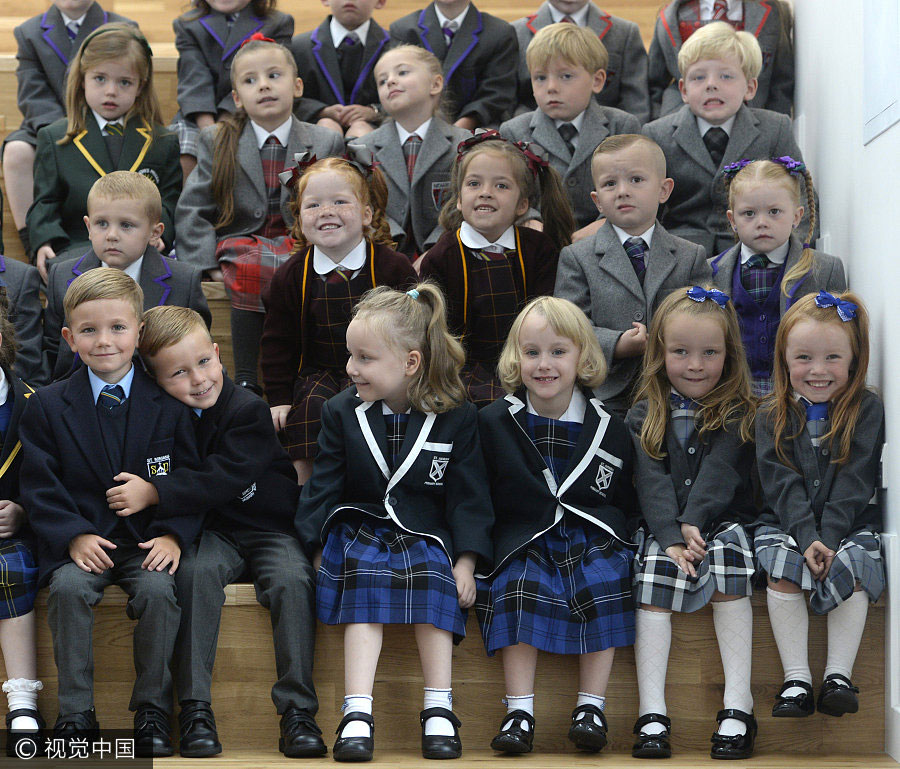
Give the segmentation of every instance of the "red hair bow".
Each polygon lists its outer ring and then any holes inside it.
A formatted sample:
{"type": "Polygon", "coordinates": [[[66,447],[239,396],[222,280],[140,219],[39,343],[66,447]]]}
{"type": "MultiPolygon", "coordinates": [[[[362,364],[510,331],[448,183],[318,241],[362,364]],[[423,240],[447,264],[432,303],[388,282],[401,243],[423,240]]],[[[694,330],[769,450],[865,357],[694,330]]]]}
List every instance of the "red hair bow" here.
{"type": "Polygon", "coordinates": [[[277,42],[273,39],[265,36],[262,33],[257,31],[250,36],[242,42],[240,48],[252,41],[259,41],[273,43],[277,42]]]}

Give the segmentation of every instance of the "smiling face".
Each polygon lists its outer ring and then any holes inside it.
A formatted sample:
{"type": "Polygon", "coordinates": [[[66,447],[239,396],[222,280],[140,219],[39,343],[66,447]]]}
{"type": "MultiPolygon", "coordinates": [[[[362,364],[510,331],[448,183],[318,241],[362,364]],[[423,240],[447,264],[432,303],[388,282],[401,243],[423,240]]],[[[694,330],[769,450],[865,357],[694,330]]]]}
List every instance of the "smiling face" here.
{"type": "Polygon", "coordinates": [[[527,316],[521,326],[518,338],[521,375],[522,382],[528,391],[530,403],[540,416],[557,419],[566,411],[571,400],[576,381],[581,349],[574,341],[557,333],[540,313],[532,311],[527,316]]]}
{"type": "Polygon", "coordinates": [[[311,175],[304,189],[300,207],[302,232],[308,242],[318,247],[335,262],[340,262],[363,238],[364,228],[372,223],[372,209],[360,203],[349,180],[341,173],[321,172],[311,175]]]}
{"type": "Polygon", "coordinates": [[[692,113],[713,125],[721,125],[734,115],[745,101],[750,101],[755,95],[757,88],[757,79],[747,80],[737,58],[732,56],[726,56],[721,59],[700,60],[691,65],[679,83],[679,88],[684,102],[688,104],[692,113]]]}
{"type": "Polygon", "coordinates": [[[205,331],[195,330],[176,343],[161,349],[148,361],[159,385],[166,393],[192,408],[207,409],[215,404],[221,392],[224,376],[218,347],[205,331]]]}
{"type": "Polygon", "coordinates": [[[795,195],[784,184],[772,183],[764,183],[745,187],[734,196],[734,208],[727,211],[727,215],[741,242],[757,253],[767,254],[787,241],[793,229],[799,225],[804,211],[803,207],[796,205],[795,195]]]}
{"type": "Polygon", "coordinates": [[[98,63],[84,72],[84,89],[85,101],[89,107],[108,121],[114,121],[126,114],[133,106],[141,90],[141,82],[138,71],[127,61],[110,59],[98,63]]]}
{"type": "Polygon", "coordinates": [[[81,303],[70,312],[69,323],[62,330],[62,335],[72,351],[105,383],[116,383],[130,370],[141,326],[131,303],[120,299],[96,299],[81,303]]]}
{"type": "Polygon", "coordinates": [[[853,361],[853,355],[850,340],[840,321],[822,322],[810,319],[804,319],[796,323],[789,332],[786,340],[785,353],[791,385],[795,392],[814,403],[828,402],[836,398],[847,386],[853,361]]]}
{"type": "Polygon", "coordinates": [[[477,152],[468,162],[461,180],[457,208],[466,222],[493,243],[522,215],[528,210],[528,202],[516,181],[511,161],[503,156],[491,151],[477,152]]]}
{"type": "Polygon", "coordinates": [[[431,73],[424,63],[414,56],[405,51],[390,51],[379,59],[374,69],[374,73],[379,99],[385,111],[397,120],[407,118],[418,127],[432,115],[443,88],[443,79],[441,75],[431,73]]]}
{"type": "Polygon", "coordinates": [[[96,196],[91,201],[88,215],[84,219],[93,250],[101,261],[108,266],[123,270],[133,263],[143,255],[150,240],[162,234],[164,226],[161,222],[151,222],[146,213],[144,204],[140,201],[127,198],[108,199],[96,196]]]}
{"type": "Polygon", "coordinates": [[[373,11],[384,7],[386,0],[322,0],[324,6],[329,9],[337,21],[348,30],[354,30],[366,21],[372,17],[373,11]]]}
{"type": "Polygon", "coordinates": [[[685,312],[674,312],[666,321],[663,327],[666,375],[669,382],[682,396],[698,400],[705,396],[719,383],[726,360],[725,335],[722,322],[713,317],[696,316],[685,312]]]}
{"type": "Polygon", "coordinates": [[[349,324],[346,334],[346,342],[349,354],[346,370],[361,399],[367,402],[383,400],[394,413],[403,413],[409,408],[408,391],[410,380],[418,371],[422,361],[421,352],[415,350],[409,351],[404,355],[385,340],[384,336],[364,320],[355,319],[349,324]]]}
{"type": "Polygon", "coordinates": [[[293,68],[286,58],[285,52],[280,48],[268,46],[242,54],[237,59],[232,70],[233,94],[236,107],[243,107],[251,119],[266,130],[272,131],[285,122],[291,115],[295,98],[299,98],[303,91],[302,80],[296,76],[293,68]]]}
{"type": "Polygon", "coordinates": [[[573,64],[558,57],[553,57],[544,66],[535,68],[531,73],[531,79],[534,95],[538,108],[551,119],[556,120],[571,121],[587,108],[594,94],[601,91],[607,78],[604,69],[591,73],[583,66],[573,64]]]}

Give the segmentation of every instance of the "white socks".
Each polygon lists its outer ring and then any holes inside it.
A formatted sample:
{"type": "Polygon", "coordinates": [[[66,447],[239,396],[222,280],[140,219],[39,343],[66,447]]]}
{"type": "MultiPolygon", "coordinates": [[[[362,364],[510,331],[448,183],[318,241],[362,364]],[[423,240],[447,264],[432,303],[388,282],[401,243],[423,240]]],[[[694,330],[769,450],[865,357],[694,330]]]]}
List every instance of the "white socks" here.
{"type": "MultiPolygon", "coordinates": [[[[520,696],[507,695],[505,701],[507,708],[507,713],[517,710],[521,710],[533,716],[534,714],[534,693],[520,696]]],[[[513,719],[509,719],[502,724],[501,731],[510,728],[513,723],[513,719]]],[[[529,731],[530,727],[527,721],[523,719],[519,725],[523,731],[529,731]]]]}
{"type": "MultiPolygon", "coordinates": [[[[740,710],[751,714],[753,710],[753,700],[751,692],[752,638],[753,623],[751,602],[749,596],[731,601],[712,602],[714,625],[718,642],[725,677],[724,708],[740,710]]],[[[747,725],[736,719],[724,719],[717,730],[720,735],[730,736],[746,734],[747,725]]]]}
{"type": "MultiPolygon", "coordinates": [[[[424,687],[424,709],[439,707],[452,711],[452,689],[440,689],[424,687]]],[[[427,719],[425,723],[425,735],[454,736],[454,727],[448,719],[438,716],[434,716],[427,719]]]]}
{"type": "MultiPolygon", "coordinates": [[[[2,691],[6,693],[10,712],[17,709],[24,709],[37,710],[37,692],[43,688],[42,681],[19,678],[6,680],[2,685],[2,691]]],[[[26,716],[20,716],[13,719],[9,729],[16,731],[35,731],[40,727],[34,718],[26,716]]]]}
{"type": "MultiPolygon", "coordinates": [[[[605,710],[606,698],[607,697],[579,691],[577,697],[576,708],[585,705],[592,705],[596,707],[602,712],[605,710]]],[[[597,715],[593,714],[582,713],[578,720],[582,721],[590,715],[596,725],[602,726],[602,722],[597,715]]]]}
{"type": "MultiPolygon", "coordinates": [[[[636,639],[634,647],[640,700],[639,715],[651,713],[667,714],[665,699],[665,685],[672,633],[671,626],[671,613],[636,609],[636,639]]],[[[643,727],[642,732],[646,734],[659,734],[667,731],[662,724],[654,722],[643,727]]]]}
{"type": "Polygon", "coordinates": [[[827,633],[828,645],[825,675],[840,674],[850,679],[853,667],[865,625],[869,601],[866,592],[861,590],[853,593],[853,595],[830,612],[827,617],[827,633]]]}
{"type": "MultiPolygon", "coordinates": [[[[371,715],[373,711],[373,698],[369,695],[346,695],[342,709],[343,713],[361,712],[371,715]]],[[[354,737],[370,737],[372,733],[370,726],[365,722],[357,720],[352,720],[345,726],[340,735],[341,738],[354,737]]]]}
{"type": "MultiPolygon", "coordinates": [[[[772,629],[783,667],[784,680],[800,680],[812,685],[812,680],[808,662],[808,634],[809,622],[805,595],[803,592],[791,593],[778,592],[767,586],[767,603],[772,629]]],[[[800,696],[806,691],[799,687],[791,687],[782,694],[787,697],[800,696]]]]}

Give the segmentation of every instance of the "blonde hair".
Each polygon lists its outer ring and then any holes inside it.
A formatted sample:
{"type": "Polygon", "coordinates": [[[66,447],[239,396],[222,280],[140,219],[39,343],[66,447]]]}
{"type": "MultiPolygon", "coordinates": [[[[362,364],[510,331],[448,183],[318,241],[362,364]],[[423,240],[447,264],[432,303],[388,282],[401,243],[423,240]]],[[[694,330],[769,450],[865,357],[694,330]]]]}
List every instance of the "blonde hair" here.
{"type": "Polygon", "coordinates": [[[775,340],[774,389],[764,402],[773,427],[774,441],[777,457],[786,465],[793,467],[785,448],[785,442],[794,440],[804,428],[803,410],[793,395],[786,353],[789,334],[797,324],[805,320],[835,324],[847,334],[853,358],[850,368],[850,376],[846,387],[832,404],[830,430],[821,438],[831,446],[832,462],[842,466],[848,460],[863,393],[866,388],[866,380],[869,357],[869,318],[865,307],[857,294],[847,291],[837,295],[839,299],[857,304],[856,317],[845,322],[840,319],[834,307],[819,308],[816,304],[816,295],[808,294],[797,300],[781,319],[775,340]],[[791,412],[799,417],[800,426],[797,433],[786,436],[791,412]]]}
{"type": "Polygon", "coordinates": [[[409,382],[408,397],[411,407],[417,411],[441,413],[461,405],[467,398],[459,373],[465,361],[465,353],[458,339],[448,332],[446,320],[446,308],[443,294],[436,284],[424,281],[406,293],[382,285],[366,292],[352,311],[352,318],[366,324],[380,335],[389,346],[403,354],[416,349],[423,355],[419,369],[409,382]]]}
{"type": "MultiPolygon", "coordinates": [[[[731,300],[723,308],[710,298],[699,303],[688,296],[689,286],[675,290],[666,297],[654,314],[648,335],[641,378],[634,398],[635,402],[646,399],[648,403],[647,414],[641,429],[641,447],[648,456],[659,460],[665,456],[665,435],[670,413],[669,400],[672,386],[667,377],[665,361],[666,355],[665,331],[667,321],[677,314],[714,319],[722,328],[725,345],[725,359],[721,376],[712,390],[700,399],[696,418],[699,423],[699,438],[706,433],[736,427],[742,441],[748,442],[753,439],[752,425],[755,414],[755,401],[751,389],[751,379],[742,342],[738,317],[731,300]]],[[[713,289],[712,285],[705,285],[706,290],[713,289]]]]}
{"type": "Polygon", "coordinates": [[[149,367],[153,359],[162,349],[175,345],[194,332],[202,331],[212,343],[213,341],[208,329],[201,316],[193,309],[176,306],[158,306],[143,312],[143,327],[139,342],[139,352],[149,367]]]}
{"type": "Polygon", "coordinates": [[[98,179],[92,186],[88,194],[86,207],[89,215],[99,200],[111,201],[125,199],[133,201],[141,207],[145,215],[151,224],[160,223],[162,211],[161,195],[155,183],[144,175],[129,171],[114,171],[98,179]]]}
{"type": "Polygon", "coordinates": [[[743,74],[748,81],[758,77],[762,69],[762,53],[756,37],[750,32],[736,30],[731,24],[723,21],[717,21],[705,25],[694,32],[682,46],[677,57],[678,68],[683,79],[691,66],[702,60],[734,58],[738,61],[743,74]]]}
{"type": "Polygon", "coordinates": [[[136,117],[148,123],[155,133],[162,128],[162,113],[153,83],[152,52],[146,39],[136,26],[121,22],[112,22],[99,27],[83,41],[69,69],[66,87],[67,131],[58,144],[65,144],[86,129],[88,109],[85,98],[84,83],[85,73],[106,61],[126,62],[136,71],[139,81],[139,90],[134,103],[124,117],[125,123],[136,117]]]}
{"type": "Polygon", "coordinates": [[[529,72],[545,67],[552,59],[557,58],[574,65],[582,67],[590,73],[608,69],[609,56],[605,46],[593,30],[570,23],[561,22],[551,24],[540,29],[528,45],[526,51],[526,61],[529,72]]]}
{"type": "Polygon", "coordinates": [[[592,388],[597,387],[605,381],[607,373],[607,363],[586,314],[569,300],[550,296],[540,296],[530,301],[517,316],[512,325],[501,353],[497,367],[498,377],[504,389],[510,394],[522,386],[521,367],[521,352],[519,344],[519,335],[526,318],[533,312],[545,318],[548,325],[555,333],[570,340],[579,347],[579,356],[576,368],[576,380],[580,385],[592,388]]]}
{"type": "Polygon", "coordinates": [[[77,307],[86,302],[103,299],[121,300],[129,304],[134,313],[135,319],[139,324],[143,314],[143,292],[140,286],[120,269],[98,267],[87,271],[73,280],[65,294],[63,304],[66,322],[71,323],[71,314],[77,307]]]}
{"type": "Polygon", "coordinates": [[[597,158],[619,152],[634,146],[638,146],[647,152],[648,156],[661,178],[666,178],[666,160],[664,152],[654,140],[641,134],[620,134],[607,137],[594,150],[591,160],[591,167],[592,177],[596,172],[597,158]]]}
{"type": "MultiPolygon", "coordinates": [[[[409,44],[400,44],[388,48],[380,57],[373,68],[373,72],[388,54],[396,53],[414,60],[425,68],[431,77],[440,77],[443,85],[444,77],[442,63],[432,52],[420,46],[409,44]]],[[[449,95],[442,85],[442,89],[440,93],[434,100],[432,115],[436,115],[443,119],[448,120],[452,111],[449,104],[451,100],[449,95]]],[[[375,79],[377,85],[377,75],[375,79]]]]}

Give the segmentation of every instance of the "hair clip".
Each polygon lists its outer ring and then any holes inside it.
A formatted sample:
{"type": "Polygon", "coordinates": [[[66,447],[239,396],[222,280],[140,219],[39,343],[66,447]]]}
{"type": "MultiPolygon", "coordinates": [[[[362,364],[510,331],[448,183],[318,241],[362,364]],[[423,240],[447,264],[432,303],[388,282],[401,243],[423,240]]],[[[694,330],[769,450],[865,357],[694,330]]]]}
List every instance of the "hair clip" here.
{"type": "Polygon", "coordinates": [[[288,168],[278,174],[280,182],[286,187],[291,188],[295,185],[297,181],[310,166],[317,162],[317,156],[305,151],[301,153],[295,153],[294,158],[294,166],[288,168]]]}
{"type": "Polygon", "coordinates": [[[784,156],[771,158],[772,162],[783,166],[788,173],[794,176],[804,176],[806,171],[806,165],[801,161],[795,160],[789,156],[784,156]]]}
{"type": "Polygon", "coordinates": [[[724,166],[723,173],[729,180],[733,179],[736,174],[753,161],[745,158],[724,166]]]}
{"type": "Polygon", "coordinates": [[[686,295],[695,302],[701,303],[709,299],[713,301],[721,307],[723,307],[730,301],[730,297],[718,289],[705,289],[700,286],[694,286],[686,290],[686,295]]]}
{"type": "Polygon", "coordinates": [[[152,65],[153,53],[146,37],[130,24],[122,24],[122,26],[110,27],[107,25],[102,25],[89,34],[81,44],[80,51],[82,56],[89,42],[95,38],[107,32],[120,31],[125,31],[131,34],[136,41],[140,44],[147,58],[152,65]]]}
{"type": "Polygon", "coordinates": [[[264,36],[261,32],[257,31],[243,41],[240,46],[242,48],[249,43],[253,41],[265,42],[272,43],[277,43],[274,39],[264,36]]]}
{"type": "Polygon", "coordinates": [[[345,153],[342,157],[362,174],[367,177],[371,175],[375,168],[381,164],[375,158],[373,151],[364,145],[351,143],[347,145],[345,153]]]}
{"type": "Polygon", "coordinates": [[[842,322],[848,322],[856,318],[857,305],[853,303],[839,298],[821,289],[815,299],[815,303],[817,307],[822,308],[835,307],[838,315],[842,322]]]}
{"type": "Polygon", "coordinates": [[[405,293],[409,296],[414,300],[417,300],[419,297],[419,291],[415,289],[410,289],[405,293]]]}

